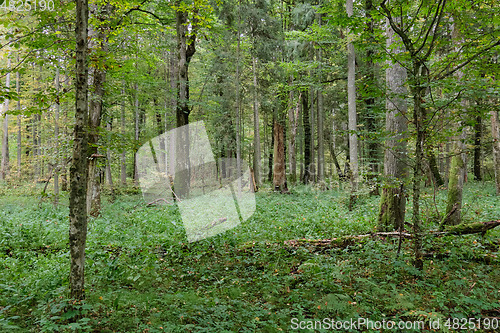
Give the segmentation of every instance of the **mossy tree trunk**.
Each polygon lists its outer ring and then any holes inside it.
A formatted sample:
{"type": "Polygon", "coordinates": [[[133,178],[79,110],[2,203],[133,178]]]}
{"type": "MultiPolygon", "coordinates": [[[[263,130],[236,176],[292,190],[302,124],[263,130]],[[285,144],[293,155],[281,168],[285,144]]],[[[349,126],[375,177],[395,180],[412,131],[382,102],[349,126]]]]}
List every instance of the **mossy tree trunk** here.
{"type": "MultiPolygon", "coordinates": [[[[445,217],[442,222],[442,225],[457,225],[461,223],[462,193],[466,174],[465,163],[465,154],[464,156],[465,146],[464,142],[466,134],[465,128],[460,128],[463,122],[459,121],[457,125],[456,132],[461,131],[461,136],[455,139],[454,146],[449,175],[447,205],[445,215],[445,217]]],[[[452,26],[452,36],[459,46],[461,41],[457,27],[454,23],[452,26]]],[[[467,107],[467,102],[464,98],[461,102],[461,110],[457,110],[456,115],[459,118],[465,111],[467,107]]],[[[461,81],[463,77],[463,72],[459,70],[456,74],[458,81],[461,81]]]]}
{"type": "MultiPolygon", "coordinates": [[[[403,139],[407,128],[407,122],[406,118],[407,108],[407,104],[405,97],[407,90],[405,85],[407,80],[407,70],[398,63],[389,60],[389,65],[386,71],[387,93],[386,110],[386,130],[390,133],[390,137],[386,140],[386,147],[384,159],[384,174],[386,181],[382,192],[378,222],[378,231],[385,231],[397,230],[403,226],[405,216],[406,200],[404,192],[403,179],[408,176],[405,169],[406,143],[403,139]]],[[[387,22],[386,33],[387,31],[387,48],[392,48],[400,39],[391,27],[387,22]]],[[[404,47],[399,47],[392,50],[396,53],[404,52],[404,47]]]]}

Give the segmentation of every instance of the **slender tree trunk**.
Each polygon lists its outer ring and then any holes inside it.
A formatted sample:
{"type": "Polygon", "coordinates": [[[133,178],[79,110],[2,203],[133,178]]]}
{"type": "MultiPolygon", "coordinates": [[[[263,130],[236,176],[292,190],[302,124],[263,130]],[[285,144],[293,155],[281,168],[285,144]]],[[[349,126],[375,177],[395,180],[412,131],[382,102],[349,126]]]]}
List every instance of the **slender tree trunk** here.
{"type": "MultiPolygon", "coordinates": [[[[376,82],[375,75],[376,71],[374,61],[374,49],[368,48],[366,52],[366,62],[367,72],[365,82],[365,96],[364,101],[367,110],[366,123],[366,128],[368,132],[367,149],[367,157],[369,168],[368,178],[371,188],[370,193],[373,195],[379,195],[379,188],[378,183],[373,179],[378,176],[379,170],[379,154],[378,143],[372,136],[377,131],[376,124],[376,113],[375,106],[376,82]]],[[[373,0],[366,0],[365,5],[367,24],[365,31],[368,32],[369,36],[374,36],[374,21],[372,17],[373,4],[373,0]]],[[[371,42],[375,43],[374,37],[370,37],[371,42]]]]}
{"type": "Polygon", "coordinates": [[[282,116],[278,114],[274,118],[273,137],[274,135],[274,157],[273,180],[273,184],[274,190],[283,193],[288,191],[287,186],[286,180],[285,163],[285,142],[284,133],[285,129],[283,125],[283,121],[282,116]]]}
{"type": "MultiPolygon", "coordinates": [[[[113,191],[113,183],[111,167],[111,151],[108,146],[106,149],[106,167],[105,174],[107,185],[110,186],[112,193],[113,191]]],[[[112,118],[109,120],[106,125],[106,129],[109,137],[112,131],[111,122],[112,124],[112,118]]]]}
{"type": "MultiPolygon", "coordinates": [[[[378,221],[378,229],[381,231],[397,230],[403,227],[405,215],[406,201],[403,184],[404,180],[408,175],[405,169],[406,163],[406,140],[404,140],[405,134],[407,130],[407,105],[405,97],[407,93],[406,85],[407,77],[407,70],[398,63],[389,61],[386,71],[387,96],[386,103],[386,129],[389,133],[389,137],[386,141],[386,147],[384,159],[384,174],[386,182],[382,191],[378,221]]],[[[386,26],[387,43],[387,48],[390,49],[399,41],[398,35],[394,33],[389,23],[386,26]]],[[[399,53],[404,51],[401,46],[393,51],[399,53]]]]}
{"type": "MultiPolygon", "coordinates": [[[[8,138],[9,140],[8,125],[9,119],[8,115],[9,103],[9,99],[4,100],[3,113],[4,118],[3,122],[3,126],[2,149],[2,157],[0,171],[0,180],[5,180],[9,172],[9,149],[8,138]]],[[[11,61],[9,56],[8,58],[8,63],[7,67],[9,71],[7,72],[6,79],[6,88],[9,89],[10,85],[10,73],[11,61]]]]}
{"type": "MultiPolygon", "coordinates": [[[[65,192],[68,191],[67,170],[67,165],[69,161],[69,157],[65,155],[63,155],[61,167],[61,190],[65,192]]],[[[64,108],[64,127],[63,134],[65,139],[68,138],[68,125],[67,127],[68,121],[68,108],[64,108]]],[[[69,82],[68,77],[65,73],[65,82],[69,82]]]]}
{"type": "Polygon", "coordinates": [[[274,131],[275,131],[274,127],[275,125],[274,112],[273,114],[271,128],[271,143],[269,147],[268,169],[268,181],[272,181],[273,177],[273,161],[274,161],[273,157],[273,153],[275,142],[274,131]]]}
{"type": "MultiPolygon", "coordinates": [[[[100,129],[103,112],[103,104],[105,92],[104,86],[106,81],[106,71],[98,64],[94,65],[93,80],[93,92],[89,107],[89,153],[88,168],[89,172],[87,190],[88,210],[88,214],[92,216],[99,216],[101,208],[101,181],[103,177],[103,171],[98,162],[98,157],[103,156],[99,154],[98,146],[100,139],[100,129]]],[[[109,26],[102,22],[93,29],[98,31],[94,39],[90,40],[95,46],[99,54],[106,54],[108,51],[108,32],[109,26]]],[[[110,16],[111,7],[108,3],[99,5],[93,5],[96,13],[96,18],[99,22],[110,16]]],[[[104,58],[99,60],[105,62],[104,58]]]]}
{"type": "Polygon", "coordinates": [[[296,155],[296,144],[297,130],[299,119],[299,108],[301,97],[300,93],[296,104],[297,105],[293,106],[294,100],[293,96],[293,92],[291,90],[290,95],[290,106],[288,115],[290,132],[289,147],[288,151],[289,155],[290,171],[290,180],[294,185],[297,180],[297,168],[296,164],[297,160],[296,155]]]}
{"type": "Polygon", "coordinates": [[[475,133],[474,148],[474,168],[473,168],[475,180],[477,181],[481,181],[482,179],[481,168],[481,149],[482,127],[482,116],[478,115],[476,118],[476,122],[474,126],[475,133]]]}
{"type": "MultiPolygon", "coordinates": [[[[349,205],[350,211],[353,207],[358,189],[358,183],[359,173],[358,154],[357,125],[356,100],[355,75],[355,53],[353,44],[349,41],[347,46],[348,52],[348,116],[349,120],[348,124],[349,134],[349,145],[350,153],[349,151],[351,174],[351,195],[349,205]]],[[[346,0],[347,13],[349,17],[353,15],[353,0],[346,0]]]]}
{"type": "Polygon", "coordinates": [[[304,141],[304,151],[303,155],[304,161],[304,169],[302,183],[307,184],[312,181],[311,176],[312,178],[311,171],[311,152],[310,154],[311,146],[311,135],[310,116],[310,112],[308,100],[308,92],[304,91],[302,94],[302,118],[303,134],[304,138],[303,143],[304,141]]]}
{"type": "MultiPolygon", "coordinates": [[[[323,92],[321,88],[317,92],[317,124],[318,146],[318,151],[317,162],[318,168],[317,179],[320,184],[324,187],[325,171],[324,132],[324,123],[323,96],[323,92]]],[[[321,47],[318,51],[319,75],[320,81],[322,81],[322,69],[321,65],[322,59],[322,50],[321,47]]],[[[321,26],[322,23],[321,14],[319,16],[319,25],[321,26]]]]}
{"type": "Polygon", "coordinates": [[[70,220],[69,237],[70,254],[71,258],[70,277],[70,283],[71,297],[76,300],[81,300],[85,298],[84,274],[85,260],[85,248],[87,232],[87,217],[86,200],[88,168],[87,160],[88,154],[88,140],[86,127],[88,123],[88,86],[87,82],[88,78],[88,67],[87,63],[88,47],[87,37],[88,19],[88,0],[76,0],[76,70],[75,91],[76,101],[73,154],[72,163],[70,170],[70,185],[69,216],[70,220]]]}
{"type": "MultiPolygon", "coordinates": [[[[22,123],[20,114],[21,110],[21,106],[20,97],[17,102],[17,110],[19,114],[17,116],[17,125],[18,129],[17,134],[17,167],[19,178],[21,175],[21,167],[22,145],[22,123]]],[[[18,97],[20,93],[20,75],[19,70],[16,74],[16,90],[18,97]]],[[[19,54],[18,56],[18,63],[19,61],[19,54]]]]}
{"type": "Polygon", "coordinates": [[[500,124],[499,115],[497,110],[490,110],[491,118],[491,128],[493,140],[493,162],[495,174],[496,190],[497,195],[500,196],[500,124]]]}
{"type": "MultiPolygon", "coordinates": [[[[125,90],[122,86],[121,95],[122,93],[121,110],[121,117],[120,121],[121,125],[121,133],[124,138],[126,131],[125,104],[125,90]]],[[[121,184],[126,187],[126,180],[127,176],[126,171],[126,153],[124,149],[121,154],[120,162],[121,166],[120,168],[121,180],[121,184]]]]}
{"type": "Polygon", "coordinates": [[[236,79],[236,146],[237,178],[237,190],[238,198],[242,197],[241,196],[241,178],[242,174],[241,157],[241,126],[242,118],[241,120],[240,97],[240,52],[241,36],[240,32],[241,16],[241,3],[242,2],[238,1],[238,11],[237,34],[237,40],[236,79]]]}
{"type": "MultiPolygon", "coordinates": [[[[176,13],[177,59],[177,93],[178,95],[176,107],[176,125],[179,127],[189,124],[189,115],[191,110],[189,104],[189,65],[192,57],[196,50],[196,19],[192,22],[188,22],[187,13],[180,8],[176,13]],[[192,30],[188,38],[188,25],[190,25],[192,30]]],[[[189,134],[188,130],[178,131],[179,136],[177,138],[176,146],[177,151],[176,156],[176,174],[174,179],[176,194],[181,197],[187,197],[189,194],[190,177],[189,158],[189,134]]],[[[175,2],[180,6],[180,1],[175,2]]]]}
{"type": "Polygon", "coordinates": [[[59,157],[59,122],[60,106],[60,102],[59,95],[60,87],[59,76],[60,78],[59,68],[57,68],[56,71],[55,83],[56,87],[56,91],[57,97],[56,96],[55,115],[55,122],[54,133],[56,149],[56,156],[54,168],[54,204],[57,205],[59,200],[59,162],[60,164],[59,157]]]}
{"type": "Polygon", "coordinates": [[[257,58],[253,57],[252,61],[253,79],[253,95],[254,127],[254,149],[253,164],[254,176],[257,187],[261,186],[261,169],[260,165],[261,161],[260,133],[259,114],[258,90],[257,79],[257,58]]]}
{"type": "MultiPolygon", "coordinates": [[[[136,147],[140,146],[139,145],[140,131],[140,125],[139,102],[139,96],[138,85],[137,81],[134,85],[134,138],[136,143],[136,147]]],[[[135,185],[138,185],[138,181],[137,158],[137,149],[138,148],[134,149],[134,155],[133,176],[133,180],[135,185]]]]}
{"type": "Polygon", "coordinates": [[[336,135],[337,129],[335,113],[335,108],[332,108],[332,126],[331,145],[330,152],[332,156],[332,159],[336,168],[338,177],[339,177],[339,185],[344,175],[341,168],[337,158],[336,150],[336,135]]]}
{"type": "Polygon", "coordinates": [[[423,89],[422,86],[419,75],[421,64],[415,64],[413,69],[415,81],[413,91],[414,102],[413,121],[416,127],[415,156],[412,185],[413,193],[413,211],[412,218],[414,238],[414,267],[421,271],[423,270],[422,237],[421,231],[422,225],[420,215],[420,178],[424,148],[423,150],[424,135],[425,128],[423,128],[424,121],[423,116],[424,113],[422,104],[424,87],[423,89]]]}

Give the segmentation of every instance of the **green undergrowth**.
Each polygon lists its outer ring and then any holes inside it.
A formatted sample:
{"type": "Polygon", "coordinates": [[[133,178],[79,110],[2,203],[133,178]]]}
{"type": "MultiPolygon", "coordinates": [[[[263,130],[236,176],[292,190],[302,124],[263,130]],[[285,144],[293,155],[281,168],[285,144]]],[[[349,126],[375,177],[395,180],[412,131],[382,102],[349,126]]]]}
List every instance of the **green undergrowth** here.
{"type": "MultiPolygon", "coordinates": [[[[86,302],[71,305],[68,296],[68,275],[69,267],[67,198],[62,197],[60,206],[56,208],[36,195],[3,188],[0,202],[0,331],[29,332],[291,332],[291,320],[367,318],[371,320],[413,321],[435,319],[500,317],[500,277],[497,257],[500,243],[500,230],[489,231],[486,235],[431,237],[424,238],[424,250],[427,254],[423,273],[415,271],[411,263],[411,242],[403,241],[400,256],[396,256],[397,240],[365,239],[345,248],[330,249],[320,252],[302,247],[284,247],[284,241],[292,239],[322,239],[375,232],[379,197],[365,195],[359,196],[354,212],[347,211],[348,193],[333,190],[322,192],[303,186],[292,189],[291,194],[278,194],[263,190],[256,194],[257,210],[251,218],[237,227],[217,236],[192,243],[188,243],[178,210],[175,206],[147,206],[140,195],[121,193],[111,202],[111,196],[104,197],[101,217],[89,219],[86,258],[86,302]]],[[[494,195],[494,185],[468,183],[465,193],[464,222],[487,221],[500,218],[500,199],[494,195]]],[[[446,191],[438,191],[436,198],[430,188],[423,193],[423,216],[426,229],[437,229],[446,198],[446,191]]],[[[351,332],[369,331],[357,328],[351,332]]]]}

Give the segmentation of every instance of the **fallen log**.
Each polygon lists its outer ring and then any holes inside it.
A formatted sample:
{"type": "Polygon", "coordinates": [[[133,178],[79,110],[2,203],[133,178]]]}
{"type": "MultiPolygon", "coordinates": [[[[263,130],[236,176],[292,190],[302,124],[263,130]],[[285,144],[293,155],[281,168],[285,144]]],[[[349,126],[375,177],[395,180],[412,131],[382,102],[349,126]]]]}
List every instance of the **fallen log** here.
{"type": "MultiPolygon", "coordinates": [[[[359,241],[370,237],[387,238],[385,237],[408,238],[413,238],[413,234],[409,233],[405,231],[401,232],[378,232],[360,235],[346,236],[329,239],[296,239],[284,241],[284,245],[291,247],[300,247],[313,248],[315,251],[333,248],[345,248],[354,245],[359,241]]],[[[500,225],[500,220],[492,220],[494,221],[483,222],[465,223],[454,226],[447,227],[445,231],[431,231],[425,235],[435,236],[452,235],[462,235],[480,233],[484,234],[488,231],[500,225]]]]}
{"type": "Polygon", "coordinates": [[[464,223],[454,226],[450,226],[446,227],[444,232],[449,234],[458,235],[472,234],[477,233],[481,233],[484,235],[487,231],[492,229],[500,225],[500,220],[494,220],[492,221],[484,222],[464,223]]]}

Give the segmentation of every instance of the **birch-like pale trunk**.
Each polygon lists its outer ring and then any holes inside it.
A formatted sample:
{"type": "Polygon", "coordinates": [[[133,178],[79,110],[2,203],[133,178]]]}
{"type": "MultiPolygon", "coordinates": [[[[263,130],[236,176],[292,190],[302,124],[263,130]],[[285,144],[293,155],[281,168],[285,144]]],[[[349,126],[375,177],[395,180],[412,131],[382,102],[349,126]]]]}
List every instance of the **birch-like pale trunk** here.
{"type": "MultiPolygon", "coordinates": [[[[351,198],[349,204],[349,209],[352,209],[355,201],[356,193],[358,190],[359,166],[358,161],[358,149],[357,126],[356,99],[355,76],[355,51],[353,45],[349,40],[347,45],[348,53],[348,82],[347,86],[348,96],[348,119],[349,141],[349,153],[351,176],[350,178],[351,182],[351,198]]],[[[353,14],[353,0],[346,0],[347,13],[350,18],[353,14]]],[[[349,30],[346,37],[349,39],[349,30]]]]}

